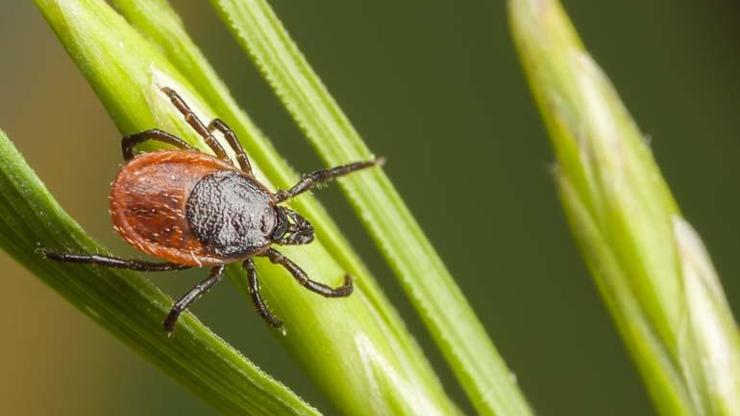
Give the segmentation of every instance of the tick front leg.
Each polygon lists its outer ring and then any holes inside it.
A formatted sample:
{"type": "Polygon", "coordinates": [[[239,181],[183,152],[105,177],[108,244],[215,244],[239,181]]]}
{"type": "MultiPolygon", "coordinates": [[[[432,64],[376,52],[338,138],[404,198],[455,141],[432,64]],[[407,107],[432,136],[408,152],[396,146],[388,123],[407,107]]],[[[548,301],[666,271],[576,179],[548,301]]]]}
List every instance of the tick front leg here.
{"type": "Polygon", "coordinates": [[[252,169],[247,155],[244,149],[238,141],[236,135],[226,123],[219,119],[213,119],[208,126],[208,131],[212,132],[216,130],[220,131],[223,135],[236,155],[237,161],[242,171],[252,176],[252,169]]]}
{"type": "Polygon", "coordinates": [[[224,265],[220,265],[212,268],[209,277],[194,287],[174,304],[169,313],[164,321],[163,326],[167,333],[168,337],[172,336],[176,323],[180,315],[188,308],[190,304],[197,300],[201,295],[205,293],[213,286],[220,281],[223,275],[224,265]]]}
{"type": "Polygon", "coordinates": [[[286,257],[276,250],[269,248],[263,256],[268,257],[273,264],[278,264],[284,267],[294,277],[296,281],[309,290],[325,297],[347,297],[352,293],[353,289],[352,279],[349,275],[345,275],[345,280],[343,285],[337,288],[333,288],[322,283],[311,280],[302,269],[286,257]]]}
{"type": "Polygon", "coordinates": [[[215,138],[208,129],[176,91],[165,86],[162,91],[169,96],[170,99],[173,104],[181,113],[184,117],[187,123],[203,138],[206,143],[213,151],[218,159],[231,163],[230,159],[221,145],[215,138]]]}
{"type": "Polygon", "coordinates": [[[248,278],[248,285],[250,294],[254,304],[259,314],[265,321],[269,325],[273,327],[278,328],[282,326],[283,322],[272,313],[269,309],[261,296],[260,290],[260,286],[254,264],[252,259],[248,259],[243,262],[242,266],[246,270],[248,278]]]}
{"type": "Polygon", "coordinates": [[[315,186],[356,171],[383,164],[386,160],[382,157],[373,160],[356,162],[343,165],[328,169],[318,170],[304,175],[298,183],[288,190],[281,190],[275,193],[274,197],[277,203],[279,203],[296,196],[304,192],[309,190],[315,186]]]}
{"type": "Polygon", "coordinates": [[[167,271],[189,269],[191,266],[165,262],[164,263],[122,259],[117,257],[105,256],[94,254],[87,254],[58,252],[46,249],[39,249],[38,252],[44,257],[51,260],[67,263],[90,264],[99,266],[148,272],[167,271]]]}
{"type": "Polygon", "coordinates": [[[123,137],[121,144],[123,156],[126,161],[131,160],[134,156],[134,147],[139,144],[149,140],[160,141],[174,146],[180,149],[185,150],[195,151],[195,149],[187,143],[175,136],[159,129],[153,129],[130,135],[123,137]]]}

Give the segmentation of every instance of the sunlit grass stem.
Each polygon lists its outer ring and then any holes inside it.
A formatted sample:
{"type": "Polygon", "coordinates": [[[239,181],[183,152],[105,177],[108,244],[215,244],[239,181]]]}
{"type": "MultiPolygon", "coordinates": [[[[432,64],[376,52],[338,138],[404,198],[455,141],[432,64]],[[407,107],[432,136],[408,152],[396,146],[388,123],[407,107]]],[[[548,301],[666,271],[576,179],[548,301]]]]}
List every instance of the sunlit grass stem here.
{"type": "Polygon", "coordinates": [[[621,101],[614,87],[585,49],[561,5],[555,0],[509,0],[509,9],[513,36],[533,93],[548,130],[556,155],[555,177],[568,220],[597,285],[640,372],[658,411],[666,415],[740,415],[740,341],[737,328],[713,265],[698,235],[683,217],[657,165],[647,142],[621,101]]]}
{"type": "MultiPolygon", "coordinates": [[[[258,258],[257,265],[265,295],[275,313],[285,321],[286,336],[275,334],[338,408],[345,414],[457,414],[457,408],[449,399],[425,358],[388,303],[374,288],[361,267],[351,270],[357,283],[355,292],[348,298],[326,299],[302,289],[284,270],[258,258]]],[[[220,82],[214,84],[215,74],[198,74],[203,63],[193,45],[186,55],[195,58],[190,67],[181,61],[172,62],[161,46],[146,39],[102,0],[38,0],[37,3],[62,43],[94,89],[121,132],[127,134],[154,128],[166,130],[205,150],[203,144],[162,92],[163,86],[176,90],[204,121],[223,116],[242,133],[253,157],[258,179],[275,189],[272,177],[281,182],[293,175],[259,136],[244,114],[234,104],[220,82]]],[[[351,252],[334,257],[337,245],[324,245],[321,230],[318,240],[307,246],[280,248],[283,252],[297,263],[313,278],[332,286],[341,284],[351,252]]],[[[245,274],[237,267],[231,267],[230,273],[237,285],[244,288],[245,274]]],[[[315,203],[308,210],[321,218],[321,208],[315,203]]],[[[136,7],[135,3],[120,1],[119,8],[136,7]]],[[[162,19],[177,19],[160,8],[162,19]]]]}

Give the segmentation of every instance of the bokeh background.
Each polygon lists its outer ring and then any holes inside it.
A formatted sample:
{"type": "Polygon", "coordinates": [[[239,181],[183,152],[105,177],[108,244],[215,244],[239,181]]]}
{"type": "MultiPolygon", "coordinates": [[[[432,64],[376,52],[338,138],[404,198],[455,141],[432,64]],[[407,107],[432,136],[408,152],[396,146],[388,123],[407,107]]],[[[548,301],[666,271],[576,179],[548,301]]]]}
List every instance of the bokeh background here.
{"type": "MultiPolygon", "coordinates": [[[[388,157],[387,171],[459,282],[535,408],[543,415],[651,415],[653,410],[567,230],[548,170],[553,156],[512,48],[503,1],[380,0],[370,1],[346,0],[303,1],[271,0],[280,17],[373,150],[388,157]]],[[[563,0],[588,47],[613,80],[644,132],[650,136],[653,150],[685,214],[701,233],[716,263],[737,317],[740,296],[740,197],[740,4],[735,0],[626,0],[618,1],[563,0]]],[[[14,415],[208,415],[216,412],[174,383],[66,303],[6,255],[0,254],[3,290],[0,305],[0,403],[14,415]]],[[[107,213],[108,186],[120,164],[119,133],[32,3],[25,0],[2,0],[0,10],[0,124],[65,207],[93,235],[119,253],[134,254],[114,235],[107,213]]],[[[231,87],[234,94],[295,167],[305,171],[319,166],[319,160],[205,1],[174,1],[191,33],[231,87]]],[[[244,353],[328,414],[335,413],[248,306],[224,283],[194,307],[195,312],[244,353]]],[[[320,195],[377,275],[436,366],[453,396],[465,401],[395,281],[339,192],[331,187],[320,195]]],[[[170,294],[179,295],[196,280],[196,274],[152,276],[170,294]]]]}

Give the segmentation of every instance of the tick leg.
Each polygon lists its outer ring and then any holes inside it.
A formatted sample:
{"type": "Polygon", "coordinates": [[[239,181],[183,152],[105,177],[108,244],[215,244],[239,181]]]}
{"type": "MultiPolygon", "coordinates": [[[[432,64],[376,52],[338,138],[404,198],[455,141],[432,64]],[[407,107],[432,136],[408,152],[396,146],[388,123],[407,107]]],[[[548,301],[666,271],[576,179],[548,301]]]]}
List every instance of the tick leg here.
{"type": "Polygon", "coordinates": [[[345,280],[343,285],[337,288],[333,288],[322,283],[311,280],[302,269],[286,257],[276,250],[269,248],[263,256],[268,257],[271,262],[282,266],[303,286],[309,290],[325,297],[347,297],[352,293],[353,289],[352,279],[349,275],[345,275],[345,280]]]}
{"type": "Polygon", "coordinates": [[[43,249],[37,251],[44,257],[55,261],[68,263],[89,264],[107,267],[149,272],[179,270],[188,269],[192,267],[190,266],[165,262],[161,263],[133,260],[128,260],[115,257],[105,256],[93,254],[86,254],[59,252],[43,249]]]}
{"type": "Polygon", "coordinates": [[[254,304],[260,316],[271,326],[277,328],[282,326],[284,323],[271,312],[262,298],[260,292],[260,286],[254,264],[252,259],[248,259],[243,262],[242,266],[247,271],[249,291],[254,304]]]}
{"type": "Polygon", "coordinates": [[[177,137],[159,129],[153,129],[126,136],[122,140],[121,144],[122,148],[123,156],[126,161],[131,160],[134,156],[134,147],[143,142],[150,140],[160,141],[174,146],[180,149],[196,151],[196,150],[187,143],[177,137]]]}
{"type": "Polygon", "coordinates": [[[221,145],[209,131],[208,129],[184,101],[177,92],[170,88],[165,87],[161,90],[166,93],[175,107],[181,112],[188,123],[204,140],[209,147],[213,150],[218,159],[231,163],[230,159],[221,145]]]}
{"type": "Polygon", "coordinates": [[[190,304],[197,300],[200,296],[206,292],[214,285],[220,281],[223,275],[223,271],[226,265],[220,265],[212,268],[209,277],[194,287],[174,304],[166,318],[163,324],[168,336],[171,337],[178,319],[182,312],[183,312],[188,308],[190,304]]]}
{"type": "Polygon", "coordinates": [[[213,119],[208,126],[208,131],[212,133],[215,129],[222,133],[232,149],[234,150],[237,160],[242,171],[252,176],[252,169],[247,155],[244,149],[238,141],[234,131],[220,119],[213,119]]]}
{"type": "Polygon", "coordinates": [[[378,158],[373,160],[356,162],[327,169],[319,170],[303,175],[300,181],[288,190],[281,190],[275,193],[274,197],[277,203],[287,200],[309,190],[318,184],[324,183],[337,178],[359,170],[383,164],[385,160],[384,158],[378,158]]]}

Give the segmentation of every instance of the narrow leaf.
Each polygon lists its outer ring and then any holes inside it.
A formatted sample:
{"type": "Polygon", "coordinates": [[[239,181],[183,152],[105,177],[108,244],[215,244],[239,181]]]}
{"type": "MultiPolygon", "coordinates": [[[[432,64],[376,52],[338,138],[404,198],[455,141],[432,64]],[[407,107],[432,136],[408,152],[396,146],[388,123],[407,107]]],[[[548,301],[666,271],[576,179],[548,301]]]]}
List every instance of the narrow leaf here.
{"type": "Polygon", "coordinates": [[[82,311],[180,383],[224,413],[259,415],[317,415],[317,411],[304,402],[286,387],[271,378],[191,316],[183,317],[183,324],[174,339],[169,339],[162,330],[162,318],[170,308],[172,300],[137,273],[56,263],[42,258],[36,251],[40,247],[81,252],[106,253],[61,208],[17,151],[4,133],[0,131],[0,241],[0,247],[82,311]]]}
{"type": "Polygon", "coordinates": [[[732,415],[740,413],[740,343],[735,323],[715,271],[699,237],[683,218],[643,136],[621,101],[613,86],[584,48],[562,7],[556,0],[509,0],[509,8],[513,35],[532,90],[549,132],[557,157],[556,179],[569,222],[604,299],[638,367],[659,412],[668,415],[732,415]]]}
{"type": "MultiPolygon", "coordinates": [[[[263,174],[278,188],[287,189],[297,182],[299,176],[294,172],[245,112],[238,107],[227,88],[186,32],[181,20],[166,0],[112,0],[115,5],[134,27],[160,47],[167,57],[189,80],[219,116],[229,124],[253,161],[263,169],[263,174]]],[[[319,239],[335,259],[353,276],[367,276],[357,282],[367,293],[394,329],[398,338],[410,349],[417,349],[416,355],[424,362],[423,355],[407,332],[395,310],[382,293],[366,267],[323,207],[313,195],[306,194],[300,198],[290,201],[291,205],[314,224],[319,239]]]]}
{"type": "MultiPolygon", "coordinates": [[[[283,270],[262,259],[256,259],[264,294],[275,313],[285,321],[287,335],[278,337],[299,360],[317,383],[343,412],[350,414],[417,414],[423,409],[426,414],[455,414],[456,409],[446,396],[429,365],[402,326],[367,289],[366,276],[355,274],[356,290],[349,298],[326,299],[305,290],[283,270]]],[[[201,119],[207,121],[218,116],[214,103],[204,98],[204,78],[182,74],[162,52],[162,48],[147,41],[101,0],[39,0],[39,5],[72,57],[86,76],[123,133],[129,133],[157,127],[177,135],[203,148],[203,144],[161,92],[165,85],[180,93],[201,119]]],[[[312,244],[299,247],[281,247],[280,251],[300,265],[312,278],[332,286],[339,286],[346,268],[333,258],[320,238],[312,244]]],[[[230,276],[246,296],[244,272],[232,266],[230,276]]],[[[255,163],[257,177],[269,186],[273,186],[261,164],[255,163]]],[[[237,114],[240,110],[232,108],[227,114],[237,114]]],[[[159,10],[163,18],[175,18],[159,10]]]]}
{"type": "MultiPolygon", "coordinates": [[[[514,380],[459,288],[388,178],[381,170],[342,180],[342,188],[385,256],[477,411],[483,414],[529,414],[529,409],[514,380]]],[[[310,66],[265,0],[211,0],[224,21],[264,75],[327,165],[332,165],[371,158],[372,154],[310,66]]]]}

